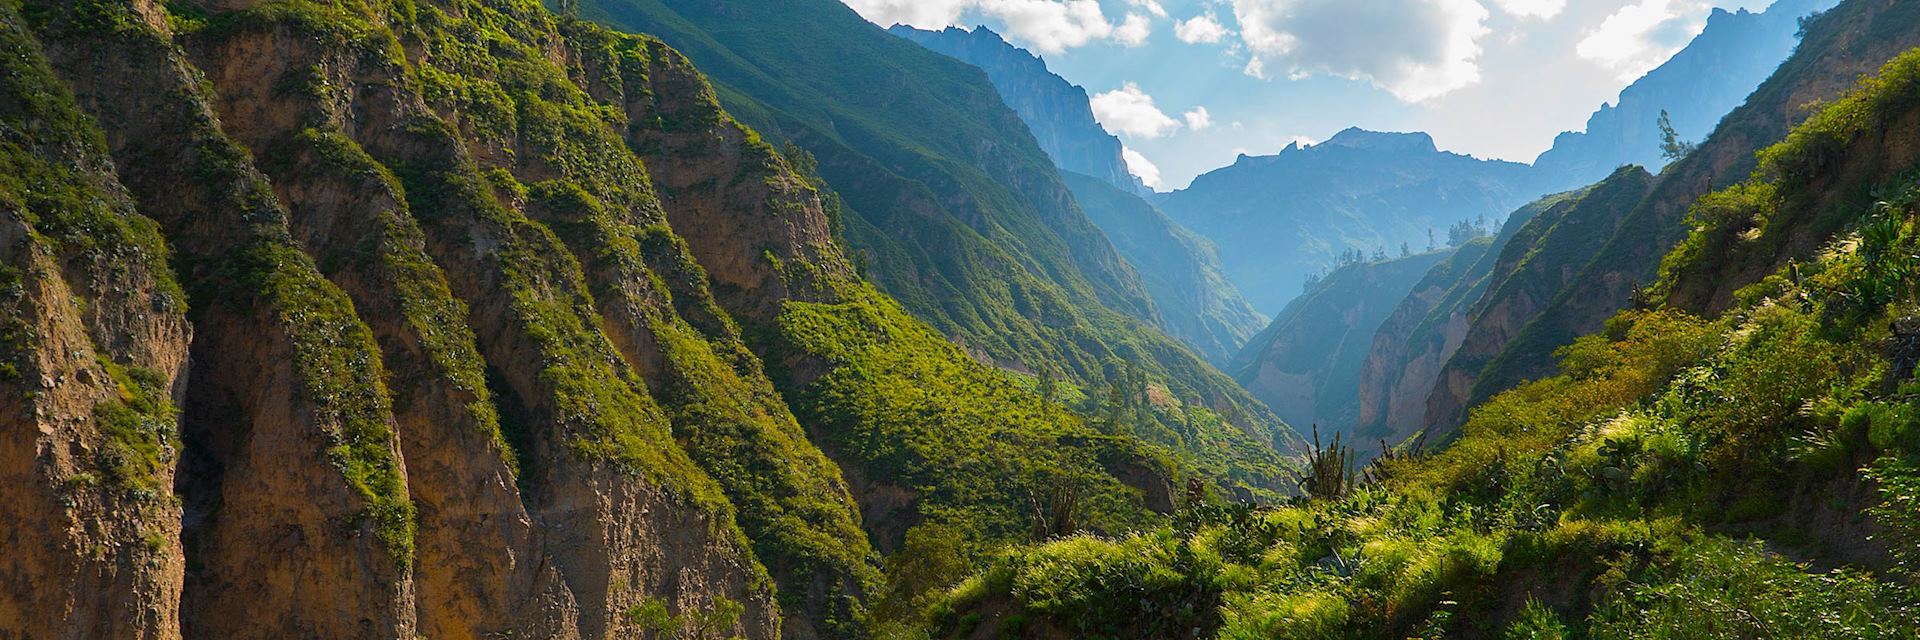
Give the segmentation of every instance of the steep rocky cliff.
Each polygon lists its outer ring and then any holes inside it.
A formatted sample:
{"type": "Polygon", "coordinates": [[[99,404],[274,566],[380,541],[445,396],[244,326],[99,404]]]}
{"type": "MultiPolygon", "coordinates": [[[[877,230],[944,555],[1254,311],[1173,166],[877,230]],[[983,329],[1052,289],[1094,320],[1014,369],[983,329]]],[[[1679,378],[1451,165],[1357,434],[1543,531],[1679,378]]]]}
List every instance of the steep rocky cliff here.
{"type": "Polygon", "coordinates": [[[1592,115],[1583,131],[1564,133],[1532,163],[1540,188],[1552,191],[1573,189],[1597,182],[1621,165],[1638,165],[1656,170],[1664,165],[1658,121],[1663,111],[1669,114],[1672,124],[1682,140],[1699,141],[1711,133],[1722,118],[1742,103],[1792,53],[1799,40],[1800,19],[1833,6],[1836,0],[1781,0],[1761,11],[1713,9],[1702,32],[1674,56],[1624,89],[1615,103],[1604,105],[1592,115]]]}
{"type": "Polygon", "coordinates": [[[1321,279],[1315,287],[1288,305],[1269,327],[1253,338],[1233,359],[1230,369],[1239,381],[1291,423],[1315,425],[1327,433],[1351,431],[1359,409],[1357,393],[1362,372],[1375,335],[1400,302],[1412,293],[1428,272],[1454,255],[1453,250],[1442,250],[1387,261],[1343,266],[1321,279]]]}
{"type": "Polygon", "coordinates": [[[664,43],[557,17],[528,0],[187,2],[35,0],[0,4],[7,81],[0,84],[0,211],[0,421],[7,482],[0,536],[15,553],[0,562],[0,637],[613,637],[686,634],[757,638],[866,637],[887,583],[870,539],[891,550],[919,523],[991,520],[959,540],[970,546],[1046,528],[1118,528],[1172,508],[1172,484],[1188,469],[1118,425],[1094,424],[1003,372],[980,365],[863,281],[838,249],[834,207],[802,156],[784,157],[725,112],[700,73],[664,43]],[[1061,523],[1027,508],[1051,490],[1086,500],[1061,523]]]}
{"type": "Polygon", "coordinates": [[[1188,347],[1165,334],[1163,316],[1136,271],[1079,206],[1051,161],[980,70],[879,30],[840,2],[745,0],[693,3],[652,0],[590,0],[581,4],[583,15],[619,27],[655,34],[685,54],[715,81],[722,105],[770,138],[799,147],[817,161],[817,172],[834,194],[852,262],[880,289],[984,363],[1074,387],[1067,395],[1110,404],[1113,389],[1137,396],[1149,388],[1168,401],[1124,424],[1133,434],[1169,448],[1184,461],[1223,477],[1263,478],[1248,489],[1284,487],[1272,449],[1291,450],[1300,442],[1293,430],[1188,347]]]}
{"type": "MultiPolygon", "coordinates": [[[[1599,331],[1608,317],[1631,304],[1636,292],[1654,280],[1662,257],[1688,234],[1687,213],[1700,196],[1745,178],[1755,166],[1755,153],[1785,136],[1792,125],[1806,119],[1822,101],[1831,100],[1861,76],[1899,52],[1920,45],[1920,5],[1896,0],[1870,0],[1844,3],[1808,23],[1800,47],[1744,104],[1726,117],[1696,151],[1666,168],[1649,194],[1601,245],[1599,251],[1585,264],[1570,285],[1531,318],[1497,318],[1500,325],[1524,327],[1512,343],[1526,348],[1509,350],[1495,359],[1513,373],[1494,377],[1517,380],[1553,369],[1553,352],[1579,336],[1599,331]]],[[[1460,423],[1459,411],[1428,414],[1434,428],[1444,433],[1460,423]]]]}
{"type": "Polygon", "coordinates": [[[1125,167],[1121,143],[1094,120],[1086,91],[1049,72],[1043,60],[1011,45],[986,28],[925,31],[898,24],[888,31],[981,69],[1060,170],[1063,179],[1088,219],[1103,231],[1138,274],[1160,313],[1162,328],[1220,367],[1265,321],[1222,276],[1216,250],[1139,198],[1150,194],[1125,167]]]}
{"type": "Polygon", "coordinates": [[[1433,389],[1426,402],[1428,421],[1444,421],[1463,414],[1466,407],[1529,378],[1536,378],[1548,373],[1493,362],[1510,348],[1520,352],[1540,347],[1512,343],[1526,327],[1512,322],[1532,318],[1569,286],[1599,248],[1591,239],[1611,236],[1651,188],[1655,178],[1637,166],[1620,167],[1610,178],[1586,189],[1550,200],[1502,245],[1487,277],[1485,290],[1466,312],[1467,329],[1459,345],[1436,377],[1433,389]]]}
{"type": "Polygon", "coordinates": [[[1240,157],[1233,165],[1199,176],[1188,189],[1161,196],[1157,202],[1173,219],[1214,242],[1228,277],[1255,308],[1264,313],[1275,313],[1297,295],[1306,276],[1332,265],[1343,251],[1354,249],[1367,253],[1398,250],[1403,243],[1418,251],[1444,239],[1447,230],[1453,223],[1481,218],[1495,220],[1532,199],[1527,165],[1484,160],[1438,151],[1427,134],[1380,133],[1349,129],[1323,143],[1306,147],[1292,146],[1273,156],[1240,157]]]}
{"type": "Polygon", "coordinates": [[[983,26],[968,30],[952,27],[937,31],[921,30],[905,25],[895,25],[887,31],[940,53],[982,69],[1006,103],[1026,125],[1036,141],[1062,171],[1088,175],[1129,193],[1144,194],[1149,190],[1127,169],[1121,142],[1095,121],[1086,91],[1051,72],[1043,59],[1006,42],[1000,35],[983,26]]]}

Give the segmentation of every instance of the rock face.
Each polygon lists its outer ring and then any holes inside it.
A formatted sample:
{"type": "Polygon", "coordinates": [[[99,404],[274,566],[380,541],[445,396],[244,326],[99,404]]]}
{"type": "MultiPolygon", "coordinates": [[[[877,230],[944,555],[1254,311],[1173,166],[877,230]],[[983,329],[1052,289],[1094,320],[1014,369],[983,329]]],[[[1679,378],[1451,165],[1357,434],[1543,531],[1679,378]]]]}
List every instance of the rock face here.
{"type": "Polygon", "coordinates": [[[1111,526],[1170,509],[1174,469],[1155,448],[1100,428],[966,355],[866,283],[840,250],[833,204],[805,154],[785,157],[724,111],[700,72],[665,43],[555,16],[531,0],[281,3],[34,0],[0,5],[0,164],[0,531],[0,586],[0,638],[197,637],[868,637],[882,578],[872,538],[897,547],[905,529],[932,518],[1000,517],[970,545],[1033,530],[1024,506],[1065,477],[1100,506],[1090,526],[1111,526]],[[964,485],[992,487],[921,496],[905,489],[964,485]],[[863,482],[849,483],[826,448],[835,449],[863,482]],[[869,527],[861,507],[890,504],[869,527]]]}
{"type": "Polygon", "coordinates": [[[1009,107],[1020,117],[1042,149],[1062,171],[1090,176],[1121,190],[1138,195],[1151,193],[1127,168],[1121,142],[1095,121],[1086,91],[1051,72],[1042,58],[1006,42],[1000,35],[983,26],[968,30],[952,27],[937,31],[921,30],[905,25],[894,25],[889,32],[981,69],[1009,107]]]}
{"type": "Polygon", "coordinates": [[[1226,274],[1257,311],[1272,313],[1292,299],[1307,275],[1323,270],[1347,249],[1396,251],[1403,243],[1417,249],[1429,246],[1455,222],[1479,219],[1496,220],[1532,198],[1528,166],[1439,152],[1427,134],[1392,134],[1350,129],[1321,144],[1305,147],[1294,145],[1273,156],[1240,157],[1233,165],[1199,176],[1188,189],[1161,196],[1158,203],[1173,219],[1212,241],[1217,247],[1226,274]]]}
{"type": "Polygon", "coordinates": [[[1652,187],[1654,178],[1643,169],[1631,166],[1620,168],[1605,181],[1581,191],[1541,202],[1536,213],[1500,247],[1487,277],[1485,290],[1466,312],[1467,327],[1460,344],[1446,362],[1426,403],[1429,423],[1445,423],[1464,418],[1464,408],[1528,378],[1537,378],[1551,372],[1493,362],[1511,347],[1530,319],[1575,282],[1574,278],[1599,249],[1591,238],[1611,236],[1652,187]]]}
{"type": "MultiPolygon", "coordinates": [[[[1906,2],[1845,2],[1806,24],[1805,36],[1793,55],[1737,109],[1725,117],[1694,153],[1664,169],[1652,189],[1604,241],[1563,290],[1531,316],[1490,319],[1504,326],[1521,327],[1509,346],[1493,360],[1504,372],[1489,379],[1516,380],[1552,369],[1552,353],[1577,337],[1600,331],[1606,319],[1630,305],[1636,292],[1653,282],[1663,256],[1687,235],[1686,213],[1700,196],[1744,179],[1755,166],[1754,152],[1780,140],[1792,126],[1811,114],[1810,106],[1834,97],[1899,52],[1920,44],[1920,7],[1906,2]]],[[[1446,392],[1448,399],[1429,407],[1429,426],[1442,436],[1450,432],[1480,392],[1470,387],[1446,392]]],[[[1501,390],[1473,382],[1489,393],[1501,390]]]]}
{"type": "Polygon", "coordinates": [[[1171,413],[1143,415],[1129,433],[1172,448],[1185,461],[1229,461],[1254,478],[1277,462],[1270,449],[1297,447],[1299,437],[1264,406],[1160,327],[1169,326],[1138,272],[1081,208],[1051,160],[979,69],[878,30],[842,4],[831,0],[727,0],[700,4],[651,0],[588,0],[582,14],[620,27],[653,34],[687,55],[714,81],[726,109],[771,138],[789,141],[814,159],[819,175],[829,187],[853,263],[880,289],[984,363],[1097,391],[1123,386],[1156,385],[1172,396],[1171,413]],[[1190,424],[1208,433],[1199,438],[1178,435],[1190,424]],[[1127,362],[1140,371],[1141,385],[1127,375],[1127,362]]]}
{"type": "Polygon", "coordinates": [[[1223,275],[1213,244],[1174,223],[1148,202],[1091,177],[1063,171],[1062,176],[1091,221],[1100,226],[1140,275],[1143,283],[1162,312],[1164,327],[1169,334],[1183,341],[1213,363],[1222,367],[1267,322],[1239,294],[1223,275]]]}
{"type": "Polygon", "coordinates": [[[1560,134],[1551,149],[1538,156],[1533,165],[1541,189],[1553,192],[1574,189],[1599,181],[1623,164],[1655,168],[1665,165],[1657,122],[1664,110],[1683,140],[1699,141],[1712,132],[1722,117],[1740,105],[1794,50],[1801,18],[1834,6],[1837,0],[1780,0],[1762,12],[1713,10],[1703,31],[1669,60],[1624,89],[1615,103],[1604,105],[1591,116],[1584,131],[1560,134]]]}
{"type": "Polygon", "coordinates": [[[1389,261],[1343,266],[1322,279],[1315,288],[1288,305],[1274,322],[1234,357],[1231,368],[1238,380],[1292,424],[1312,424],[1328,432],[1347,432],[1354,426],[1359,408],[1357,391],[1370,346],[1385,320],[1434,267],[1450,259],[1454,252],[1448,249],[1389,261]]]}

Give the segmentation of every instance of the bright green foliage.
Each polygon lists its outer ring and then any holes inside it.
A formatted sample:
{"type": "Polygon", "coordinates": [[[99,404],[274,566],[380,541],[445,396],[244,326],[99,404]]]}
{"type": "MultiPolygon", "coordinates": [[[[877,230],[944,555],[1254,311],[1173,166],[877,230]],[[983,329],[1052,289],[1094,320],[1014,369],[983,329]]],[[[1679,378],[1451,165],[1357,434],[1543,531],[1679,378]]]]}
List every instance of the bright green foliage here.
{"type": "Polygon", "coordinates": [[[1269,449],[1296,447],[1299,438],[1262,405],[1188,349],[1152,327],[1159,319],[1138,277],[1073,202],[1057,171],[976,69],[877,30],[838,3],[825,0],[736,2],[725,7],[640,0],[596,0],[582,3],[583,15],[656,35],[683,52],[714,79],[718,96],[731,112],[772,139],[794,142],[819,159],[819,170],[842,199],[849,254],[878,287],[934,329],[990,360],[1059,376],[1084,388],[1157,386],[1182,405],[1202,406],[1220,419],[1188,419],[1185,411],[1142,413],[1127,431],[1162,446],[1226,484],[1269,495],[1284,489],[1284,465],[1269,449]],[[1136,385],[1121,362],[1137,368],[1146,384],[1136,385]]]}
{"type": "Polygon", "coordinates": [[[1858,571],[1836,570],[1822,573],[1769,555],[1757,545],[1709,539],[1683,548],[1669,563],[1656,564],[1645,575],[1618,586],[1620,593],[1596,610],[1589,633],[1596,638],[1892,638],[1912,637],[1919,612],[1912,587],[1882,582],[1858,571]]]}
{"type": "Polygon", "coordinates": [[[171,402],[167,381],[151,370],[124,367],[103,358],[99,364],[108,374],[119,397],[95,405],[94,415],[105,437],[99,456],[101,468],[119,487],[150,499],[170,494],[172,488],[163,484],[180,447],[177,412],[171,402]]]}
{"type": "Polygon", "coordinates": [[[326,430],[326,454],[352,489],[367,501],[366,513],[382,543],[397,560],[411,562],[416,511],[408,495],[396,453],[390,398],[384,385],[385,373],[370,331],[357,317],[347,296],[318,275],[309,257],[291,246],[262,243],[250,251],[228,256],[223,267],[233,282],[255,293],[257,302],[288,329],[293,359],[291,366],[301,387],[296,391],[326,430]]]}
{"type": "MultiPolygon", "coordinates": [[[[1203,510],[1185,514],[1174,538],[1213,562],[1155,561],[1154,568],[1221,590],[1220,637],[1422,637],[1461,636],[1637,638],[1764,637],[1907,638],[1920,629],[1920,593],[1907,579],[1916,568],[1916,429],[1913,372],[1920,355],[1910,317],[1920,305],[1920,240],[1908,178],[1873,178],[1887,198],[1828,216],[1851,225],[1806,261],[1790,261],[1731,297],[1731,308],[1713,320],[1670,309],[1622,312],[1602,331],[1559,350],[1561,373],[1502,393],[1473,412],[1456,443],[1430,457],[1399,457],[1368,470],[1379,482],[1342,499],[1267,510],[1203,510]],[[1871,516],[1879,531],[1850,526],[1871,516]],[[1793,556],[1840,568],[1817,570],[1793,556]]],[[[962,608],[999,597],[1056,621],[1093,613],[1090,584],[1069,595],[1015,589],[989,574],[981,586],[949,596],[962,608]]],[[[1748,186],[1709,200],[1702,207],[1725,206],[1766,190],[1748,186]]],[[[1788,199],[1770,213],[1779,221],[1803,214],[1788,199]]],[[[1671,269],[1683,286],[1696,273],[1671,269]]],[[[1171,533],[1140,534],[1126,545],[1171,533]]],[[[1144,615],[1119,627],[1148,624],[1144,615]]]]}

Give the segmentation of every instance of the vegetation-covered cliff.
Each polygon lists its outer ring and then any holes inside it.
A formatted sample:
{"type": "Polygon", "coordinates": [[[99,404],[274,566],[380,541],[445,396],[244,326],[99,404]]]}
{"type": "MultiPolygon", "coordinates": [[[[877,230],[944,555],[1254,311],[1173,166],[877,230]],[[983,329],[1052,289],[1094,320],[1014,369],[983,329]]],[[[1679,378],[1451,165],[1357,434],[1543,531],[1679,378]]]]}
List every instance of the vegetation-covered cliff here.
{"type": "Polygon", "coordinates": [[[1590,117],[1583,131],[1563,133],[1532,164],[1540,188],[1555,191],[1574,189],[1602,180],[1620,165],[1638,165],[1656,172],[1670,160],[1663,156],[1659,121],[1664,112],[1682,141],[1700,141],[1710,134],[1722,118],[1739,106],[1792,53],[1798,42],[1801,19],[1836,5],[1835,0],[1779,0],[1759,11],[1713,9],[1701,33],[1668,60],[1624,89],[1615,103],[1604,105],[1590,117]]]}
{"type": "MultiPolygon", "coordinates": [[[[1279,508],[1194,510],[1160,531],[1118,538],[1074,537],[1017,551],[950,593],[941,618],[955,637],[1015,629],[1028,636],[1288,638],[1513,637],[1693,638],[1748,637],[1905,638],[1920,628],[1920,518],[1920,422],[1914,418],[1915,305],[1920,303],[1913,146],[1920,95],[1920,52],[1908,52],[1764,151],[1750,180],[1698,199],[1687,241],[1667,256],[1649,308],[1621,312],[1559,353],[1560,371],[1497,395],[1472,414],[1450,445],[1430,455],[1406,452],[1366,467],[1361,485],[1339,447],[1317,452],[1304,484],[1314,499],[1279,508]]],[[[1835,10],[1840,13],[1882,3],[1854,0],[1835,10]]]]}
{"type": "Polygon", "coordinates": [[[806,152],[776,150],[726,112],[700,72],[665,43],[554,15],[530,0],[28,1],[0,2],[0,118],[0,422],[6,479],[0,533],[0,635],[27,637],[866,637],[912,620],[916,597],[963,574],[995,544],[1070,531],[1132,531],[1174,508],[1176,485],[1272,486],[1278,455],[1219,421],[1207,423],[1146,383],[1102,401],[982,364],[864,281],[835,237],[841,213],[806,152]],[[1133,437],[1171,418],[1227,440],[1177,450],[1133,437]],[[1260,467],[1196,466],[1191,451],[1237,452],[1260,467]]]}
{"type": "MultiPolygon", "coordinates": [[[[1755,151],[1782,139],[1793,124],[1808,118],[1822,102],[1836,97],[1860,77],[1903,50],[1920,44],[1920,6],[1898,1],[1844,2],[1806,24],[1805,36],[1795,52],[1741,107],[1730,113],[1695,151],[1663,170],[1650,193],[1620,222],[1617,231],[1604,239],[1587,239],[1600,247],[1563,290],[1536,313],[1523,317],[1493,317],[1482,321],[1523,328],[1507,350],[1494,359],[1504,370],[1491,377],[1510,381],[1545,376],[1554,371],[1554,351],[1581,336],[1599,331],[1613,314],[1634,304],[1635,293],[1655,278],[1662,256],[1686,237],[1686,213],[1702,195],[1736,182],[1755,167],[1755,151]]],[[[1428,414],[1431,427],[1446,434],[1466,416],[1460,411],[1471,404],[1472,392],[1463,388],[1467,395],[1434,404],[1441,409],[1428,414]]]]}
{"type": "Polygon", "coordinates": [[[1122,143],[1095,120],[1086,91],[1051,72],[1043,59],[1006,42],[1000,35],[982,26],[967,30],[951,27],[936,32],[895,24],[888,32],[981,69],[1005,102],[1027,126],[1036,141],[1062,171],[1092,176],[1128,193],[1147,195],[1147,187],[1129,171],[1124,158],[1122,143]]]}
{"type": "Polygon", "coordinates": [[[1359,409],[1358,386],[1374,336],[1395,309],[1436,266],[1452,258],[1453,250],[1449,249],[1376,262],[1361,262],[1342,266],[1320,279],[1314,287],[1288,305],[1267,327],[1234,356],[1230,369],[1241,383],[1292,424],[1317,425],[1317,431],[1327,435],[1352,431],[1359,409]]]}
{"type": "Polygon", "coordinates": [[[818,160],[818,173],[839,197],[841,223],[854,261],[876,286],[983,361],[1073,387],[1071,396],[1091,398],[1091,414],[1117,404],[1116,396],[1160,398],[1131,428],[1219,478],[1233,478],[1248,490],[1285,490],[1275,447],[1289,451],[1300,442],[1293,430],[1193,351],[1159,330],[1164,318],[1133,268],[1080,208],[1058,171],[980,70],[884,32],[835,0],[680,2],[653,0],[588,0],[582,13],[615,26],[657,35],[686,54],[717,83],[722,103],[767,136],[793,142],[818,160]]]}

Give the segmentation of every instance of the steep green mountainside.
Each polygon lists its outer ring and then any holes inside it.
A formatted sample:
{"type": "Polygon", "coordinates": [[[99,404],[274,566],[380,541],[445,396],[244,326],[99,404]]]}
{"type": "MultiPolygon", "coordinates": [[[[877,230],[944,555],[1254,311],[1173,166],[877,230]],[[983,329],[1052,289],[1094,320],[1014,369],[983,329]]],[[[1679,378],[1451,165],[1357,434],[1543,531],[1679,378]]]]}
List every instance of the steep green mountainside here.
{"type": "Polygon", "coordinates": [[[1657,122],[1665,111],[1682,140],[1698,141],[1709,135],[1720,120],[1739,105],[1795,50],[1800,19],[1838,4],[1836,0],[1778,0],[1762,12],[1713,10],[1700,34],[1667,61],[1623,89],[1615,103],[1604,105],[1590,117],[1583,131],[1563,133],[1532,164],[1540,187],[1554,191],[1577,188],[1603,179],[1621,165],[1635,165],[1657,169],[1665,165],[1657,122]]]}
{"type": "Polygon", "coordinates": [[[1222,275],[1216,251],[1204,240],[1167,219],[1138,197],[1149,192],[1125,169],[1121,143],[1094,120],[1086,91],[1049,72],[1043,60],[1009,44],[989,29],[925,31],[898,24],[888,32],[982,69],[1007,105],[1016,112],[1061,171],[1061,176],[1090,221],[1102,230],[1138,274],[1161,315],[1163,329],[1219,367],[1266,322],[1222,275]]]}
{"type": "MultiPolygon", "coordinates": [[[[949,638],[1018,630],[1041,636],[1284,638],[1506,637],[1511,638],[1911,638],[1920,627],[1920,407],[1915,400],[1920,346],[1920,189],[1914,179],[1920,130],[1920,49],[1900,56],[1763,153],[1751,180],[1700,198],[1688,241],[1668,255],[1657,290],[1703,309],[1727,301],[1706,315],[1666,304],[1615,314],[1602,330],[1559,351],[1561,372],[1501,393],[1476,410],[1451,445],[1429,456],[1407,453],[1372,464],[1355,485],[1339,450],[1317,451],[1307,483],[1315,499],[1272,509],[1191,509],[1162,531],[1118,538],[1073,537],[1017,551],[950,593],[939,617],[949,638]]],[[[1869,0],[1853,0],[1834,11],[1856,10],[1869,0]]]]}
{"type": "Polygon", "coordinates": [[[881,289],[983,361],[1040,378],[1070,383],[1090,397],[1134,394],[1151,388],[1165,411],[1143,415],[1137,433],[1221,477],[1243,479],[1249,489],[1281,489],[1275,452],[1295,450],[1300,438],[1270,411],[1189,349],[1155,328],[1162,320],[1133,270],[1080,209],[1049,159],[978,69],[883,32],[835,0],[679,2],[652,0],[594,0],[581,4],[584,14],[615,26],[657,35],[686,54],[714,79],[728,109],[772,138],[792,141],[818,159],[818,172],[841,200],[843,226],[856,263],[881,289]]]}
{"type": "Polygon", "coordinates": [[[939,31],[920,30],[906,25],[893,25],[888,32],[981,69],[1010,108],[1020,117],[1041,147],[1062,171],[1090,176],[1131,194],[1146,194],[1148,190],[1126,165],[1122,143],[1095,120],[1086,91],[1051,72],[1042,58],[1006,42],[1000,35],[982,26],[967,31],[953,26],[939,31]]]}
{"type": "Polygon", "coordinates": [[[1119,251],[1134,266],[1162,314],[1167,333],[1185,342],[1213,364],[1224,368],[1230,359],[1267,321],[1248,304],[1224,276],[1213,244],[1173,222],[1155,207],[1136,196],[1091,177],[1064,171],[1062,176],[1091,221],[1103,229],[1119,251]]]}
{"type": "Polygon", "coordinates": [[[1429,422],[1464,414],[1465,408],[1523,381],[1520,376],[1539,376],[1495,360],[1507,353],[1526,353],[1543,347],[1514,343],[1527,327],[1511,324],[1512,319],[1530,319],[1572,284],[1575,277],[1600,248],[1592,239],[1611,236],[1649,192],[1655,179],[1639,166],[1621,167],[1603,182],[1552,201],[1516,231],[1501,248],[1489,274],[1486,289],[1467,311],[1468,327],[1459,345],[1438,374],[1426,408],[1429,422]]]}
{"type": "Polygon", "coordinates": [[[1475,305],[1488,290],[1496,264],[1504,248],[1533,219],[1543,211],[1579,193],[1573,192],[1549,196],[1514,211],[1495,236],[1479,238],[1456,249],[1455,254],[1429,272],[1380,327],[1366,358],[1358,387],[1359,407],[1352,433],[1363,442],[1381,441],[1402,446],[1424,430],[1427,400],[1441,371],[1466,339],[1475,305]]]}
{"type": "MultiPolygon", "coordinates": [[[[1712,134],[1693,153],[1663,170],[1652,192],[1618,226],[1617,232],[1598,242],[1601,248],[1569,282],[1573,283],[1530,317],[1495,317],[1481,320],[1523,328],[1504,352],[1493,360],[1499,369],[1483,371],[1482,378],[1509,380],[1539,379],[1554,372],[1554,351],[1581,336],[1599,331],[1613,314],[1632,305],[1637,291],[1655,278],[1662,256],[1687,236],[1685,217],[1698,197],[1746,176],[1755,166],[1755,151],[1782,139],[1793,124],[1808,118],[1822,101],[1833,99],[1878,64],[1920,43],[1920,3],[1886,0],[1844,2],[1806,24],[1805,35],[1795,52],[1742,106],[1724,118],[1712,134]]],[[[1457,410],[1428,413],[1429,424],[1441,435],[1450,432],[1466,415],[1457,410]]],[[[1440,404],[1445,407],[1467,407],[1474,396],[1469,388],[1466,395],[1440,404]]]]}
{"type": "Polygon", "coordinates": [[[1312,289],[1289,304],[1266,329],[1252,339],[1233,358],[1230,368],[1238,381],[1293,425],[1315,425],[1327,435],[1349,431],[1357,418],[1360,375],[1377,329],[1433,268],[1453,258],[1454,250],[1442,250],[1382,262],[1351,264],[1331,272],[1312,289]]]}
{"type": "Polygon", "coordinates": [[[1356,412],[1350,431],[1357,439],[1400,443],[1418,432],[1423,422],[1425,398],[1444,363],[1464,339],[1466,310],[1485,291],[1487,276],[1492,272],[1492,254],[1519,224],[1523,224],[1536,205],[1528,205],[1510,217],[1500,236],[1479,238],[1463,245],[1423,276],[1380,325],[1364,360],[1356,392],[1356,412]],[[1414,410],[1413,396],[1418,396],[1418,411],[1414,410]]]}
{"type": "Polygon", "coordinates": [[[862,279],[835,237],[840,212],[805,152],[780,153],[730,115],[699,70],[665,43],[553,15],[532,0],[285,0],[257,3],[127,0],[4,0],[0,11],[0,323],[0,533],[16,551],[0,567],[0,637],[90,637],[870,637],[914,618],[927,589],[952,583],[1001,544],[1085,530],[1116,533],[1162,523],[1180,485],[1252,493],[1282,473],[1275,453],[1135,372],[1096,401],[1078,387],[986,367],[862,279]],[[1208,460],[1133,437],[1141,432],[1200,451],[1246,454],[1208,460]]]}
{"type": "Polygon", "coordinates": [[[1448,228],[1459,221],[1495,220],[1533,198],[1527,165],[1485,160],[1437,151],[1430,136],[1418,133],[1380,133],[1349,129],[1322,143],[1303,148],[1295,145],[1273,156],[1241,157],[1232,165],[1201,176],[1187,189],[1160,196],[1157,202],[1169,216],[1216,244],[1228,277],[1259,312],[1275,313],[1296,296],[1307,276],[1326,269],[1346,250],[1395,252],[1404,244],[1418,251],[1445,242],[1448,228]]]}

